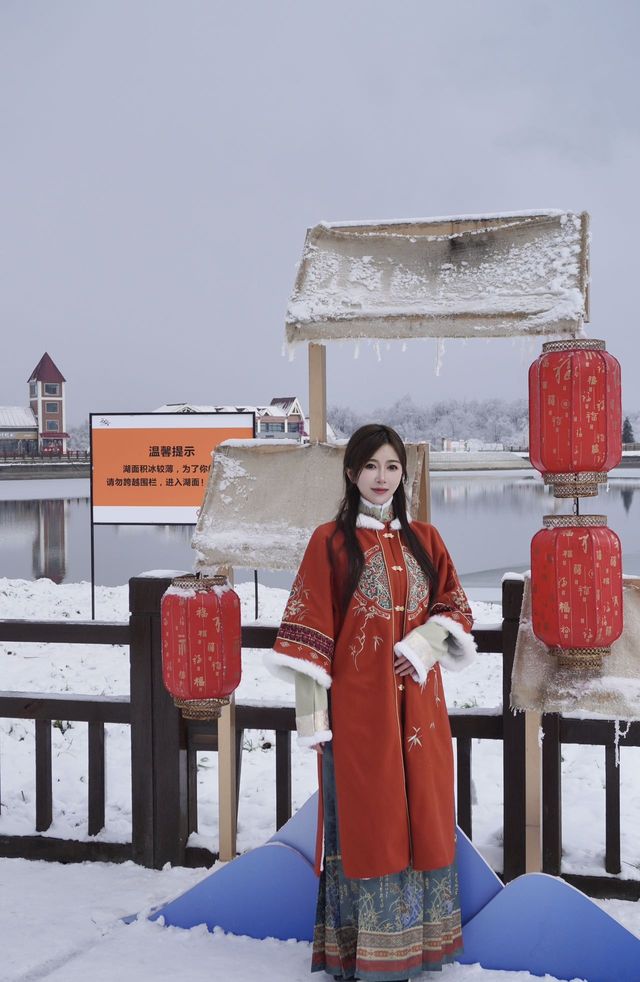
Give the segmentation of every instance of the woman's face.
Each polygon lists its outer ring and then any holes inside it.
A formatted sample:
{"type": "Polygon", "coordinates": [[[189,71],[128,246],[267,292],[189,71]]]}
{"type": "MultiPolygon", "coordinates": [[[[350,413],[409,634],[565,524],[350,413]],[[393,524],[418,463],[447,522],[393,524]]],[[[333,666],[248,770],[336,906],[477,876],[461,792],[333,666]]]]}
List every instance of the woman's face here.
{"type": "Polygon", "coordinates": [[[391,500],[402,479],[402,465],[393,447],[389,444],[384,444],[364,465],[357,477],[352,471],[348,471],[348,476],[357,486],[362,497],[370,503],[378,505],[384,504],[391,500]]]}

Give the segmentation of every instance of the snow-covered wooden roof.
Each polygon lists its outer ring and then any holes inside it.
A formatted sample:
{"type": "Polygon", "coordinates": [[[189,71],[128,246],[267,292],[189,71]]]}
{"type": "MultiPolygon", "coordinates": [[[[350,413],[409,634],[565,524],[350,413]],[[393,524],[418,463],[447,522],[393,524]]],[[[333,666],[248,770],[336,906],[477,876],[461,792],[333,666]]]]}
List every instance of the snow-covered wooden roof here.
{"type": "Polygon", "coordinates": [[[259,406],[249,405],[234,406],[226,405],[220,405],[172,404],[167,404],[152,411],[156,413],[171,412],[180,414],[201,413],[221,413],[254,412],[259,419],[265,416],[281,419],[284,415],[291,415],[294,411],[303,416],[299,401],[295,396],[290,400],[292,408],[287,410],[280,400],[272,400],[272,404],[259,406]]]}
{"type": "Polygon", "coordinates": [[[28,408],[9,406],[11,407],[0,407],[0,429],[30,429],[37,430],[37,421],[32,410],[28,408]]]}
{"type": "Polygon", "coordinates": [[[491,337],[580,333],[583,319],[587,318],[588,250],[588,215],[552,210],[400,221],[320,224],[309,229],[286,319],[287,342],[368,338],[491,337]]]}

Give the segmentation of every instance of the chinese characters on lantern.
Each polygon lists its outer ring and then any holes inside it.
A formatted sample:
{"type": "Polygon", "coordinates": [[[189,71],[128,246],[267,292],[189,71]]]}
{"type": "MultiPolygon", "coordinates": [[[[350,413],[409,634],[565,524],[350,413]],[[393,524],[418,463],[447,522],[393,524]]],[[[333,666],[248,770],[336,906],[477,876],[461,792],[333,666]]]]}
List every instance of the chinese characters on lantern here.
{"type": "Polygon", "coordinates": [[[596,671],[622,631],[622,567],[619,537],[607,527],[605,516],[579,514],[578,498],[597,495],[599,485],[607,482],[608,471],[619,463],[622,454],[621,431],[621,383],[619,362],[605,351],[604,341],[584,339],[543,344],[543,353],[529,369],[530,462],[542,473],[545,483],[552,487],[555,498],[575,497],[574,515],[544,516],[544,528],[534,535],[531,546],[531,567],[533,631],[565,665],[596,671]]]}
{"type": "Polygon", "coordinates": [[[240,682],[241,674],[241,619],[239,598],[222,576],[200,578],[194,575],[185,575],[174,579],[163,597],[161,606],[163,679],[165,686],[185,716],[191,718],[212,718],[219,715],[221,709],[240,682]]]}

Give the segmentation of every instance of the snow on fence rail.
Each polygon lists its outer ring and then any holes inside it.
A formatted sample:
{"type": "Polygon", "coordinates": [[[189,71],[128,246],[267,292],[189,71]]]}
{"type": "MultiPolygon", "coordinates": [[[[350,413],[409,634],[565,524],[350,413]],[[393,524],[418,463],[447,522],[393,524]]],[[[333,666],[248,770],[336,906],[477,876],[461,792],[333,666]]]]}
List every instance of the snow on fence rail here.
{"type": "MultiPolygon", "coordinates": [[[[0,692],[0,717],[35,720],[36,835],[0,835],[0,855],[68,861],[131,859],[150,868],[161,868],[167,861],[175,865],[210,865],[218,857],[207,849],[186,846],[189,834],[198,828],[196,755],[199,750],[217,750],[217,723],[185,723],[162,684],[160,640],[160,600],[170,580],[146,576],[130,580],[130,623],[70,622],[0,620],[0,642],[38,642],[79,645],[130,645],[130,698],[0,692]],[[61,718],[89,723],[88,830],[91,837],[102,831],[105,819],[105,722],[131,724],[132,842],[60,840],[44,834],[52,824],[53,800],[51,753],[51,722],[61,718]]],[[[472,833],[472,739],[502,740],[503,746],[503,779],[504,877],[505,882],[525,872],[525,756],[524,715],[509,710],[511,677],[522,597],[522,582],[506,579],[503,584],[503,622],[501,628],[479,626],[474,632],[479,652],[503,653],[503,709],[450,710],[450,719],[457,753],[457,821],[469,837],[472,833]]],[[[608,874],[620,874],[620,743],[640,747],[640,723],[631,723],[624,731],[614,720],[566,719],[555,715],[543,715],[543,870],[550,873],[561,874],[561,802],[560,753],[563,742],[589,744],[605,748],[606,840],[605,867],[608,874]]],[[[239,798],[241,751],[245,729],[276,730],[276,828],[291,816],[291,732],[295,730],[295,710],[291,707],[241,705],[236,706],[238,769],[236,793],[239,798]]],[[[639,898],[640,882],[613,876],[564,875],[571,882],[594,895],[639,898]]],[[[271,648],[277,631],[275,627],[242,627],[243,648],[271,648]]]]}

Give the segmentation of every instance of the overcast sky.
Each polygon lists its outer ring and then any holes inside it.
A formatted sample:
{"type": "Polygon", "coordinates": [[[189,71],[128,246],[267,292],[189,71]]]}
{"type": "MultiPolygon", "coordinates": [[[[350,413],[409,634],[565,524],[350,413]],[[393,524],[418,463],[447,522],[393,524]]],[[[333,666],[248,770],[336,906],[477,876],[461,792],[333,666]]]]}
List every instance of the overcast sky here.
{"type": "MultiPolygon", "coordinates": [[[[592,323],[586,329],[622,361],[625,408],[640,409],[637,384],[640,356],[635,233],[638,226],[640,5],[634,0],[316,0],[0,0],[0,304],[2,328],[0,404],[27,405],[27,378],[46,349],[68,380],[69,425],[79,424],[89,412],[149,410],[165,402],[264,403],[276,395],[298,394],[307,404],[307,366],[304,348],[292,363],[282,356],[284,317],[307,227],[323,220],[420,217],[555,207],[592,212],[592,323]]],[[[526,397],[526,368],[540,350],[540,341],[449,341],[440,375],[435,377],[435,341],[392,345],[379,362],[367,347],[354,362],[352,344],[328,346],[328,401],[370,410],[409,394],[419,404],[449,397],[526,397]]]]}

